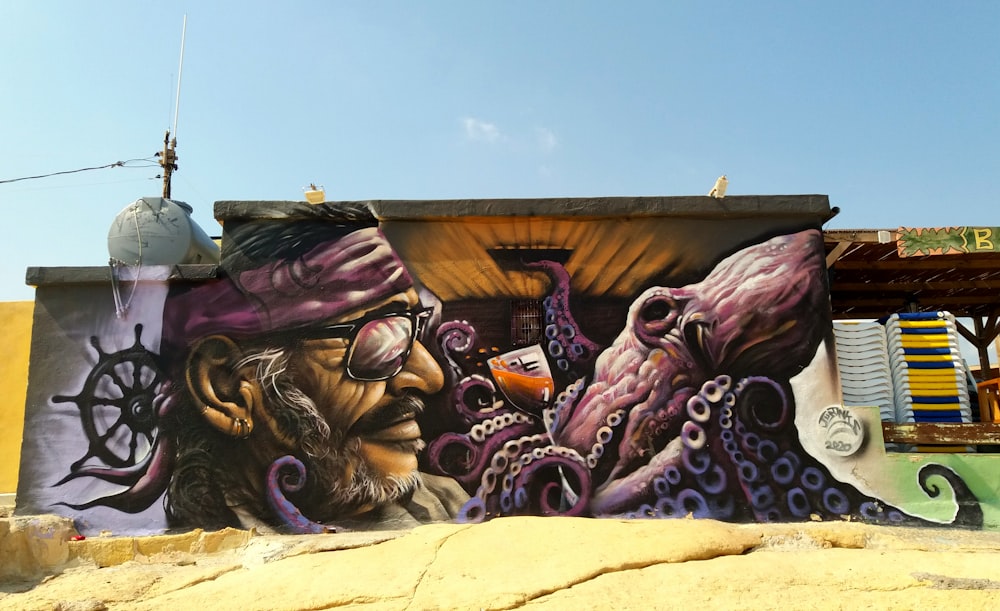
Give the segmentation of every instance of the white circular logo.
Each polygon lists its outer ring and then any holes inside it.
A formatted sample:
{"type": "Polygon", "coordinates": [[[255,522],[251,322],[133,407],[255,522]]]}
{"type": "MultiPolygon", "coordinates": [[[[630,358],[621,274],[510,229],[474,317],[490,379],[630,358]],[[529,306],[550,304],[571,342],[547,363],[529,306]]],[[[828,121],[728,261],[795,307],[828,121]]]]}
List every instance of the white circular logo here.
{"type": "Polygon", "coordinates": [[[841,406],[833,406],[826,408],[819,416],[819,427],[825,432],[824,441],[824,447],[830,453],[841,456],[848,456],[859,450],[864,440],[864,425],[849,410],[841,406]]]}

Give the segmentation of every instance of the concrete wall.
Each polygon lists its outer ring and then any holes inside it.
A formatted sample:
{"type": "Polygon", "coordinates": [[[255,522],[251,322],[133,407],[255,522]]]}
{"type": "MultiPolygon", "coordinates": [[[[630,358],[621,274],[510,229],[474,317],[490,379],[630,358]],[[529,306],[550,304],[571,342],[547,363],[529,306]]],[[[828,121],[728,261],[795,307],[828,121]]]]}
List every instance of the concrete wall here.
{"type": "Polygon", "coordinates": [[[831,213],[825,196],[343,203],[314,206],[291,202],[219,202],[215,213],[224,224],[222,267],[146,267],[118,281],[117,297],[106,269],[30,270],[37,292],[17,512],[53,512],[73,518],[80,531],[134,534],[177,528],[255,527],[286,532],[402,528],[435,521],[477,522],[511,514],[639,518],[707,517],[731,521],[859,520],[880,524],[938,524],[994,528],[1000,525],[993,457],[961,455],[886,455],[877,408],[844,407],[833,347],[822,226],[831,213]]]}
{"type": "Polygon", "coordinates": [[[0,494],[12,493],[16,490],[21,446],[30,343],[33,302],[1,302],[0,307],[0,328],[3,340],[4,357],[0,362],[0,388],[2,395],[0,402],[0,494]]]}

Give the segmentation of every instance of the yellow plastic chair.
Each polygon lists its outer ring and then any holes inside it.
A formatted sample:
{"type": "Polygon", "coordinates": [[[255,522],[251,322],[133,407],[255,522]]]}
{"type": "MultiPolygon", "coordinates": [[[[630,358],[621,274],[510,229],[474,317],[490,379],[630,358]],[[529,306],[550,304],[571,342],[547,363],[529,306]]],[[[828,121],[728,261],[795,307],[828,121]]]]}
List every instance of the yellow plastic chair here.
{"type": "Polygon", "coordinates": [[[995,378],[977,384],[979,402],[980,418],[981,422],[1000,423],[1000,378],[995,378]]]}

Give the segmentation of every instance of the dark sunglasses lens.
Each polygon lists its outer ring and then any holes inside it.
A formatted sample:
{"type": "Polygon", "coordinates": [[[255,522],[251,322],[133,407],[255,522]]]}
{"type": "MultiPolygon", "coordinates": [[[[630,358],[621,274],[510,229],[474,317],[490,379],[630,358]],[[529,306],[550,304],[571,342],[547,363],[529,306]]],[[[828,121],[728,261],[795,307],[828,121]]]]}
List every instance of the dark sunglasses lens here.
{"type": "Polygon", "coordinates": [[[412,346],[413,334],[413,322],[406,316],[391,316],[368,322],[358,331],[348,359],[348,372],[351,376],[361,380],[380,380],[392,377],[402,369],[412,346]]]}

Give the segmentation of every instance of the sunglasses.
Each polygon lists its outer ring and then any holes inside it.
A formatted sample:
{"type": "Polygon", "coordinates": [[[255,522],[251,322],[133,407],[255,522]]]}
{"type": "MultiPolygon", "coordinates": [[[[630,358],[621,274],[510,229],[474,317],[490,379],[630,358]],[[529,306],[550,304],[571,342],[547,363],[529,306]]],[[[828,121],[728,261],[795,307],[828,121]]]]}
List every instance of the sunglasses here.
{"type": "Polygon", "coordinates": [[[299,342],[322,339],[347,339],[348,345],[345,370],[349,377],[358,381],[372,382],[387,380],[397,375],[404,367],[412,350],[413,345],[433,311],[433,306],[420,309],[389,313],[374,314],[351,321],[330,325],[290,330],[285,333],[299,342]]]}

